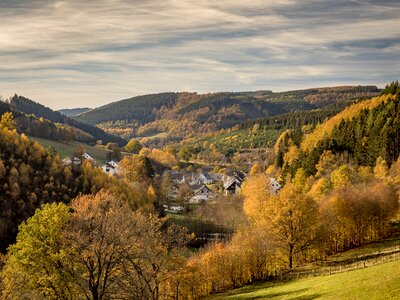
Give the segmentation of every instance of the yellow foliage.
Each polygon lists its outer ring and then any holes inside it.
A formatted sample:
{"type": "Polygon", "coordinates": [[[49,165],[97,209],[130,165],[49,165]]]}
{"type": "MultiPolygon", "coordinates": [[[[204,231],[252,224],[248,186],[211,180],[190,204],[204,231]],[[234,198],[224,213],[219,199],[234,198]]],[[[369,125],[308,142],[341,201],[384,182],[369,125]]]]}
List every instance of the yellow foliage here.
{"type": "Polygon", "coordinates": [[[307,135],[301,144],[301,150],[305,151],[309,151],[316,146],[318,142],[331,133],[334,128],[343,120],[350,120],[359,114],[362,110],[367,109],[372,109],[376,107],[382,103],[386,102],[393,96],[387,95],[382,95],[369,100],[360,102],[356,104],[350,106],[327,121],[322,124],[316,126],[315,130],[311,134],[307,135]]]}
{"type": "Polygon", "coordinates": [[[244,201],[243,208],[246,214],[251,220],[256,221],[262,219],[265,210],[268,205],[268,202],[271,195],[270,185],[268,184],[269,178],[266,174],[260,173],[255,175],[251,176],[243,183],[242,188],[242,192],[244,197],[244,201]]]}

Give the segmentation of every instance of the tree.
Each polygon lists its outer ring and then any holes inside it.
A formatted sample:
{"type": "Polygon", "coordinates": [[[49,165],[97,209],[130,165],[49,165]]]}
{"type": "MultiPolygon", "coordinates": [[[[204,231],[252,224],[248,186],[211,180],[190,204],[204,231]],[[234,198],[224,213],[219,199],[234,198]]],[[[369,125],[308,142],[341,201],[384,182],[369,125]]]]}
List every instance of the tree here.
{"type": "Polygon", "coordinates": [[[252,175],[256,175],[254,174],[260,173],[262,172],[262,168],[258,163],[254,163],[251,168],[249,172],[250,177],[252,175]]]}
{"type": "Polygon", "coordinates": [[[58,153],[54,146],[52,145],[50,146],[46,149],[46,151],[51,157],[55,157],[58,153]]]}
{"type": "Polygon", "coordinates": [[[138,154],[142,148],[142,147],[139,141],[133,138],[127,143],[126,147],[125,145],[125,150],[130,153],[138,154]]]}
{"type": "Polygon", "coordinates": [[[269,184],[270,179],[267,175],[262,173],[259,173],[246,179],[242,186],[242,193],[244,197],[244,202],[243,207],[244,211],[249,218],[256,221],[264,218],[265,211],[269,204],[269,200],[271,196],[271,190],[269,184]]]}
{"type": "Polygon", "coordinates": [[[3,128],[7,128],[9,130],[15,130],[16,122],[12,113],[13,112],[6,112],[2,115],[1,119],[0,124],[3,128]]]}
{"type": "Polygon", "coordinates": [[[63,231],[66,227],[70,218],[69,209],[65,204],[44,204],[41,209],[36,210],[35,215],[30,218],[19,226],[19,231],[16,244],[9,247],[9,255],[2,273],[3,281],[5,288],[2,295],[4,299],[40,299],[44,298],[57,299],[72,299],[77,294],[76,283],[76,271],[75,267],[68,258],[68,248],[64,247],[63,238],[63,231]]]}
{"type": "Polygon", "coordinates": [[[191,157],[193,152],[193,148],[187,145],[182,145],[178,152],[178,157],[183,160],[185,161],[189,161],[191,157]]]}
{"type": "Polygon", "coordinates": [[[121,160],[120,165],[122,171],[123,176],[130,182],[147,182],[154,177],[154,171],[150,162],[148,158],[142,156],[136,155],[126,156],[121,160]]]}
{"type": "Polygon", "coordinates": [[[166,227],[163,221],[152,215],[133,211],[130,206],[115,195],[104,190],[94,196],[83,196],[74,200],[72,204],[73,211],[69,225],[66,231],[66,246],[71,248],[71,260],[80,265],[84,271],[79,282],[86,295],[86,299],[154,299],[165,298],[162,288],[166,281],[183,263],[182,251],[187,239],[186,232],[176,226],[166,227]]]}
{"type": "Polygon", "coordinates": [[[72,206],[73,212],[71,216],[71,221],[66,231],[67,244],[71,246],[70,259],[80,265],[84,270],[80,284],[86,295],[87,299],[91,299],[95,300],[109,297],[115,288],[117,280],[125,252],[130,250],[134,246],[132,233],[134,229],[134,214],[131,208],[125,203],[121,201],[113,195],[106,191],[102,191],[94,196],[83,196],[78,198],[73,201],[72,206]]]}
{"type": "Polygon", "coordinates": [[[301,253],[311,247],[314,241],[317,228],[317,216],[318,210],[316,202],[310,197],[303,193],[304,186],[289,182],[280,190],[279,194],[270,198],[270,204],[267,209],[266,222],[284,255],[288,258],[288,266],[291,271],[297,253],[301,253]]]}
{"type": "Polygon", "coordinates": [[[81,160],[82,160],[82,157],[85,152],[85,150],[82,146],[78,146],[80,147],[75,148],[73,154],[73,156],[81,160]]]}

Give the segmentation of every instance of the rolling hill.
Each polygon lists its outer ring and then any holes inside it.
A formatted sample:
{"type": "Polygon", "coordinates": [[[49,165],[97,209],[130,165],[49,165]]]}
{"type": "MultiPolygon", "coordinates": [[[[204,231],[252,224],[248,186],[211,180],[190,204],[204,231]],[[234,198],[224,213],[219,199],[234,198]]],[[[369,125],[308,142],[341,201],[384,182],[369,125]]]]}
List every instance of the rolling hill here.
{"type": "Polygon", "coordinates": [[[200,136],[223,129],[231,128],[246,121],[269,117],[289,113],[322,109],[328,106],[372,97],[380,93],[376,86],[343,86],[341,87],[317,88],[304,90],[275,93],[270,91],[264,91],[233,93],[227,92],[204,94],[190,93],[186,92],[180,93],[165,93],[139,96],[111,103],[73,117],[78,121],[98,126],[109,133],[115,134],[127,139],[133,137],[145,138],[144,143],[161,145],[173,142],[178,142],[187,138],[200,136]]]}
{"type": "Polygon", "coordinates": [[[83,142],[93,144],[98,140],[102,140],[104,143],[113,142],[121,146],[125,145],[126,141],[123,139],[105,132],[101,129],[97,127],[77,121],[76,120],[62,114],[22,96],[15,95],[6,103],[1,101],[0,114],[10,110],[14,115],[17,121],[17,126],[20,131],[29,135],[57,140],[72,139],[83,142]]]}

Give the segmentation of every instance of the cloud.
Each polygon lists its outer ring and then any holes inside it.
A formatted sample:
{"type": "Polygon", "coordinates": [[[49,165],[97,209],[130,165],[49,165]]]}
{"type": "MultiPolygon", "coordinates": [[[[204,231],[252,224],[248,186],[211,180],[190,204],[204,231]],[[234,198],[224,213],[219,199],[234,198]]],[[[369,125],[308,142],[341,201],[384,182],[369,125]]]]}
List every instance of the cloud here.
{"type": "Polygon", "coordinates": [[[35,1],[9,0],[0,2],[0,16],[2,23],[0,34],[0,95],[7,96],[17,92],[54,108],[81,106],[98,106],[108,102],[140,94],[156,92],[190,90],[202,92],[265,89],[279,90],[341,84],[383,84],[396,78],[400,69],[400,4],[396,1],[321,1],[307,0],[299,1],[185,0],[139,0],[35,1]]]}

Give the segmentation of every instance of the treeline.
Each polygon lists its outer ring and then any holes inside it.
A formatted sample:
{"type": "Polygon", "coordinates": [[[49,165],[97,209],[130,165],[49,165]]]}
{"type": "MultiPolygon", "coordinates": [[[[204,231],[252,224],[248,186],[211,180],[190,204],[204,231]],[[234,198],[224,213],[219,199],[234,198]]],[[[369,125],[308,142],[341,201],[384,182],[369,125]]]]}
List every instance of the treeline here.
{"type": "Polygon", "coordinates": [[[285,142],[278,145],[277,166],[283,166],[283,174],[287,173],[294,174],[298,168],[302,168],[306,171],[307,175],[314,175],[316,172],[316,166],[322,153],[328,150],[336,154],[340,154],[345,155],[347,160],[351,160],[360,165],[373,166],[378,157],[382,157],[390,165],[398,158],[400,151],[400,96],[396,95],[376,106],[370,109],[364,109],[352,118],[346,119],[342,119],[339,124],[334,127],[330,134],[319,140],[315,146],[309,149],[301,149],[302,136],[300,139],[283,139],[279,142],[285,142]],[[285,154],[287,157],[286,161],[281,159],[285,154]],[[286,154],[290,150],[292,150],[292,154],[286,154]],[[287,146],[291,143],[291,147],[287,146]]]}
{"type": "Polygon", "coordinates": [[[322,123],[328,118],[336,114],[344,109],[349,103],[341,102],[327,107],[323,109],[297,112],[294,112],[278,115],[272,117],[253,120],[246,122],[242,123],[240,126],[241,129],[246,129],[251,128],[258,123],[260,127],[266,127],[272,129],[292,129],[300,127],[306,125],[310,125],[314,126],[317,124],[322,123]]]}
{"type": "Polygon", "coordinates": [[[113,136],[105,132],[101,129],[75,120],[71,118],[33,101],[21,96],[15,95],[10,99],[9,103],[12,108],[18,111],[28,114],[32,114],[39,118],[43,118],[50,121],[54,123],[59,123],[71,126],[83,131],[92,136],[94,141],[101,140],[106,143],[110,142],[114,142],[121,146],[125,145],[126,141],[119,137],[113,136]]]}
{"type": "Polygon", "coordinates": [[[73,198],[80,194],[94,193],[106,187],[119,192],[123,198],[128,198],[132,206],[142,206],[143,198],[138,196],[137,189],[128,187],[122,182],[108,176],[99,169],[94,168],[89,164],[73,167],[64,165],[58,156],[53,156],[37,143],[29,141],[25,135],[19,135],[13,128],[12,118],[7,120],[3,115],[0,131],[0,210],[0,250],[4,251],[7,246],[15,240],[19,224],[32,215],[43,203],[56,202],[69,203],[73,198]]]}

